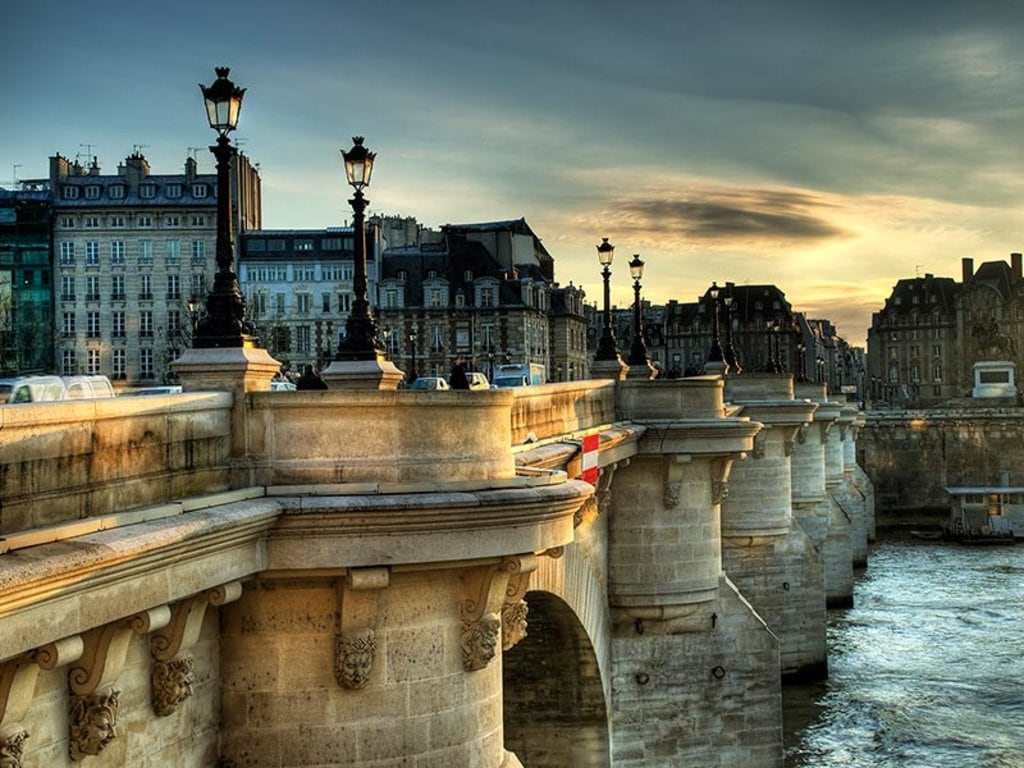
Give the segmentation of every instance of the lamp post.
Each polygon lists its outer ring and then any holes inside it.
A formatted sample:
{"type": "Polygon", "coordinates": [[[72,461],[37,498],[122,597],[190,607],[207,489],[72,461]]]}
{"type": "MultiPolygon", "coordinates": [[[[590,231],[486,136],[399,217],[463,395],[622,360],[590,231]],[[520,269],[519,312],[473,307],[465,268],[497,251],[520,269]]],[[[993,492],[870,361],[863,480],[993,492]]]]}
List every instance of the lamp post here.
{"type": "Polygon", "coordinates": [[[729,367],[725,360],[720,340],[720,289],[714,280],[708,294],[713,304],[712,327],[712,345],[707,358],[707,369],[724,374],[729,372],[729,367]]]}
{"type": "Polygon", "coordinates": [[[193,341],[193,348],[211,348],[254,347],[255,342],[252,324],[245,317],[245,304],[234,269],[233,226],[231,211],[230,165],[237,150],[229,144],[228,134],[236,128],[245,89],[236,87],[228,77],[229,67],[216,67],[217,80],[210,86],[199,84],[204,98],[209,124],[219,134],[216,145],[209,147],[216,159],[217,177],[217,215],[216,256],[217,271],[212,289],[206,298],[206,313],[197,323],[193,341]]]}
{"type": "Polygon", "coordinates": [[[635,254],[629,264],[630,274],[633,280],[634,296],[634,334],[627,363],[631,366],[648,366],[648,358],[646,346],[643,337],[643,324],[641,306],[641,279],[643,275],[644,263],[640,258],[639,254],[635,254]]]}
{"type": "Polygon", "coordinates": [[[417,350],[417,332],[414,330],[410,332],[408,337],[411,344],[411,368],[408,377],[408,383],[411,383],[416,380],[417,376],[416,356],[417,350]]]}
{"type": "Polygon", "coordinates": [[[723,302],[726,308],[726,343],[724,351],[724,358],[730,372],[734,374],[742,373],[742,369],[734,345],[733,332],[734,297],[728,283],[727,285],[726,292],[723,298],[723,302]]]}
{"type": "Polygon", "coordinates": [[[798,357],[797,372],[797,382],[807,382],[806,363],[806,345],[803,341],[799,341],[796,345],[796,349],[798,357]]]}
{"type": "Polygon", "coordinates": [[[354,298],[350,314],[347,320],[345,337],[341,340],[335,359],[341,361],[355,361],[376,360],[387,357],[377,337],[377,328],[367,300],[367,278],[365,228],[365,211],[369,201],[362,192],[370,183],[376,153],[368,151],[363,145],[363,136],[353,137],[353,146],[347,153],[342,149],[347,180],[355,191],[353,198],[348,201],[353,208],[354,252],[354,269],[353,284],[354,298]]]}
{"type": "Polygon", "coordinates": [[[608,238],[602,238],[602,243],[597,246],[598,258],[602,268],[604,295],[603,328],[594,359],[600,361],[605,360],[612,361],[617,360],[618,356],[612,322],[610,303],[610,268],[614,255],[614,246],[608,242],[608,238]]]}

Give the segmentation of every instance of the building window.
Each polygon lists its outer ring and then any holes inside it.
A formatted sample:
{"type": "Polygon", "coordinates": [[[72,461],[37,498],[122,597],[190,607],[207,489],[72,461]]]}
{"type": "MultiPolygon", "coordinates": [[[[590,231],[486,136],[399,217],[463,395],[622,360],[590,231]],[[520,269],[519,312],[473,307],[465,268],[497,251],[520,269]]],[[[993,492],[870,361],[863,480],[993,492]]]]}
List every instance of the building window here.
{"type": "Polygon", "coordinates": [[[100,187],[96,185],[89,185],[85,187],[85,198],[93,200],[100,198],[100,187]]]}
{"type": "Polygon", "coordinates": [[[482,288],[479,293],[480,299],[480,307],[490,308],[494,306],[494,294],[492,288],[482,288]]]}
{"type": "Polygon", "coordinates": [[[61,218],[61,227],[69,229],[75,227],[75,221],[74,217],[69,216],[65,216],[61,218]]]}
{"type": "Polygon", "coordinates": [[[201,215],[192,215],[191,220],[191,226],[196,227],[201,227],[205,226],[205,216],[201,215]]]}
{"type": "Polygon", "coordinates": [[[112,185],[109,189],[109,196],[113,199],[123,199],[125,195],[125,189],[123,185],[116,184],[118,185],[112,185]]]}
{"type": "Polygon", "coordinates": [[[64,349],[61,354],[62,374],[65,375],[73,375],[77,373],[77,362],[76,351],[73,349],[64,349]]]}
{"type": "Polygon", "coordinates": [[[341,250],[342,244],[341,238],[325,238],[321,240],[321,250],[328,251],[337,251],[341,250]]]}
{"type": "Polygon", "coordinates": [[[153,310],[141,310],[139,317],[139,336],[143,338],[151,338],[153,335],[153,310]]]}
{"type": "Polygon", "coordinates": [[[294,268],[294,280],[300,282],[310,282],[315,280],[315,267],[311,264],[297,264],[294,268]]]}
{"type": "Polygon", "coordinates": [[[99,267],[99,241],[87,241],[86,244],[85,267],[99,267]]]}
{"type": "Polygon", "coordinates": [[[465,295],[460,291],[456,293],[455,300],[455,304],[456,308],[463,308],[465,305],[465,295]]]}
{"type": "Polygon", "coordinates": [[[195,240],[191,242],[192,264],[197,265],[201,265],[205,264],[205,242],[201,240],[195,240]]]}
{"type": "Polygon", "coordinates": [[[385,289],[384,296],[384,308],[399,308],[398,295],[398,289],[385,289]]]}
{"type": "Polygon", "coordinates": [[[175,228],[180,226],[180,216],[174,214],[165,216],[165,226],[168,227],[175,228]]]}
{"type": "Polygon", "coordinates": [[[167,275],[167,299],[172,300],[177,300],[181,298],[180,283],[180,277],[175,274],[167,275]]]}
{"type": "Polygon", "coordinates": [[[434,288],[429,290],[429,297],[428,306],[432,308],[439,308],[443,306],[442,301],[442,293],[440,289],[434,288]]]}
{"type": "Polygon", "coordinates": [[[170,310],[168,313],[168,334],[177,334],[181,329],[181,313],[177,310],[170,310]]]}
{"type": "Polygon", "coordinates": [[[285,301],[286,297],[284,293],[275,293],[275,313],[279,318],[285,314],[286,305],[285,301]]]}
{"type": "Polygon", "coordinates": [[[122,310],[114,310],[112,313],[112,317],[111,338],[124,338],[126,335],[126,313],[122,310]]]}
{"type": "Polygon", "coordinates": [[[74,301],[76,298],[74,275],[61,275],[61,299],[65,301],[74,301]]]}
{"type": "Polygon", "coordinates": [[[154,355],[153,350],[148,348],[140,349],[140,378],[145,379],[152,379],[154,375],[154,369],[153,365],[154,355]]]}
{"type": "Polygon", "coordinates": [[[329,313],[331,310],[331,294],[327,293],[323,293],[321,296],[321,311],[324,313],[329,313]]]}
{"type": "Polygon", "coordinates": [[[65,186],[62,191],[63,191],[63,199],[77,199],[79,196],[79,189],[75,186],[65,186]]]}
{"type": "Polygon", "coordinates": [[[296,326],[296,353],[308,354],[311,350],[311,327],[304,325],[296,326]]]}
{"type": "Polygon", "coordinates": [[[62,335],[65,337],[74,337],[76,330],[76,316],[74,312],[64,312],[62,318],[62,335]]]}
{"type": "Polygon", "coordinates": [[[444,351],[444,339],[443,328],[440,326],[432,326],[430,330],[431,334],[431,351],[436,353],[444,351]]]}
{"type": "Polygon", "coordinates": [[[297,240],[295,243],[295,251],[313,251],[313,242],[310,240],[297,240]]]}
{"type": "Polygon", "coordinates": [[[282,239],[268,239],[267,242],[267,250],[280,252],[286,250],[286,242],[282,239]]]}
{"type": "Polygon", "coordinates": [[[114,266],[124,266],[125,262],[125,241],[121,240],[116,240],[111,242],[111,264],[114,266]]]}
{"type": "Polygon", "coordinates": [[[152,216],[148,215],[140,215],[137,220],[137,226],[140,228],[152,228],[153,224],[152,216]]]}
{"type": "Polygon", "coordinates": [[[180,261],[181,244],[179,240],[167,240],[165,244],[165,261],[167,266],[177,266],[180,261]]]}
{"type": "Polygon", "coordinates": [[[153,259],[153,242],[149,240],[140,240],[138,244],[139,248],[139,254],[138,261],[140,266],[147,266],[152,265],[153,259]]]}
{"type": "Polygon", "coordinates": [[[90,229],[98,229],[100,226],[100,221],[98,216],[86,216],[84,222],[85,228],[90,229]]]}
{"type": "Polygon", "coordinates": [[[297,303],[297,310],[299,314],[307,314],[311,311],[312,305],[312,295],[308,293],[296,293],[297,303]]]}
{"type": "Polygon", "coordinates": [[[126,299],[125,290],[125,275],[121,274],[113,274],[111,277],[111,300],[116,301],[122,301],[126,299]]]}
{"type": "Polygon", "coordinates": [[[73,266],[75,263],[75,244],[72,242],[62,242],[60,245],[60,262],[61,266],[73,266]]]}
{"type": "Polygon", "coordinates": [[[351,311],[351,294],[345,293],[340,293],[338,296],[338,313],[346,313],[351,311]]]}
{"type": "Polygon", "coordinates": [[[166,190],[166,194],[168,198],[175,199],[180,198],[182,194],[182,186],[176,183],[172,183],[167,185],[166,190]]]}
{"type": "Polygon", "coordinates": [[[206,294],[205,282],[206,276],[200,273],[193,273],[191,276],[190,296],[198,300],[200,300],[204,298],[206,294]]]}
{"type": "Polygon", "coordinates": [[[126,224],[126,218],[122,215],[115,215],[110,217],[110,228],[125,228],[126,224]]]}
{"type": "Polygon", "coordinates": [[[87,330],[86,334],[88,338],[100,338],[100,313],[97,311],[89,311],[87,314],[87,330]]]}
{"type": "Polygon", "coordinates": [[[197,183],[192,185],[192,193],[193,197],[198,198],[204,198],[208,196],[208,185],[204,183],[197,183]]]}
{"type": "Polygon", "coordinates": [[[86,301],[100,301],[99,275],[91,275],[86,278],[87,286],[86,301]]]}
{"type": "Polygon", "coordinates": [[[126,378],[126,350],[122,348],[112,350],[112,378],[116,380],[122,380],[126,378]]]}
{"type": "Polygon", "coordinates": [[[152,300],[153,298],[151,282],[151,275],[147,274],[140,275],[140,281],[139,300],[152,300]]]}

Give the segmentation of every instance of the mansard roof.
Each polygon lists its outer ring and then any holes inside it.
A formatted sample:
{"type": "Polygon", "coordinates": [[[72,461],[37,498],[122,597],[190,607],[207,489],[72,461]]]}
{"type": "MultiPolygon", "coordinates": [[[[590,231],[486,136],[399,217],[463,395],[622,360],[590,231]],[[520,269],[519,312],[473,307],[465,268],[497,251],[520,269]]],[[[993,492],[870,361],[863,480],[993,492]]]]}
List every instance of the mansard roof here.
{"type": "Polygon", "coordinates": [[[890,296],[886,301],[884,311],[897,314],[910,314],[914,312],[933,312],[937,309],[942,314],[955,314],[955,302],[962,289],[962,285],[956,282],[953,278],[937,277],[929,273],[922,277],[900,279],[894,287],[890,296]]]}
{"type": "Polygon", "coordinates": [[[1014,278],[1011,266],[1003,260],[983,262],[963,287],[965,293],[982,287],[986,287],[996,291],[1004,301],[1009,299],[1014,293],[1014,278]]]}

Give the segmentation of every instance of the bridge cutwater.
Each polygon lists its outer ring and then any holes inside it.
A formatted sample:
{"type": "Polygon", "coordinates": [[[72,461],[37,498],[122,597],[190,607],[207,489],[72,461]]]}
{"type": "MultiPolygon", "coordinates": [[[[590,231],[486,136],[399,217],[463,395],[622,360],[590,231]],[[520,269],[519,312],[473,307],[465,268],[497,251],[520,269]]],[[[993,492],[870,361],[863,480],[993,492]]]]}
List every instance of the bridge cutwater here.
{"type": "Polygon", "coordinates": [[[750,374],[665,381],[595,380],[501,390],[428,393],[387,390],[268,392],[276,366],[252,350],[203,350],[179,366],[185,394],[0,407],[0,755],[12,766],[317,766],[486,768],[592,766],[781,767],[783,682],[827,676],[826,608],[851,603],[854,569],[864,565],[874,526],[874,491],[856,461],[855,439],[864,419],[855,407],[786,375],[750,374]],[[600,436],[596,482],[581,481],[584,437],[600,436]]]}

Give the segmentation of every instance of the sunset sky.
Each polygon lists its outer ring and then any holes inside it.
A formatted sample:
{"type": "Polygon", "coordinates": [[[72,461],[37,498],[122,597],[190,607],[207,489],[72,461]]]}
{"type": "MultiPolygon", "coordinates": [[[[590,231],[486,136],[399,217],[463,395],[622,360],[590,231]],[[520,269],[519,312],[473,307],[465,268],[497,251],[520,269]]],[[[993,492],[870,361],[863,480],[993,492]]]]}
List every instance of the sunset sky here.
{"type": "Polygon", "coordinates": [[[897,279],[927,273],[958,278],[961,257],[995,261],[1023,249],[1024,185],[1024,2],[850,2],[527,0],[500,3],[452,0],[179,2],[36,0],[5,7],[0,52],[0,182],[46,176],[48,155],[96,154],[105,173],[140,144],[156,173],[178,171],[193,146],[203,170],[212,172],[211,140],[197,82],[212,83],[214,66],[228,65],[234,82],[248,88],[236,137],[262,171],[266,228],[316,228],[342,224],[351,217],[339,154],[357,134],[379,155],[370,190],[371,212],[414,217],[427,226],[525,217],[555,258],[557,280],[584,285],[592,302],[601,296],[595,245],[607,236],[616,246],[612,301],[632,301],[626,261],[636,251],[647,261],[643,295],[654,302],[694,300],[712,282],[777,283],[797,310],[833,320],[852,344],[863,344],[872,311],[880,308],[897,279]]]}

